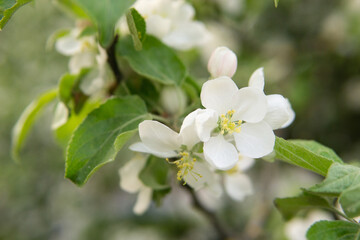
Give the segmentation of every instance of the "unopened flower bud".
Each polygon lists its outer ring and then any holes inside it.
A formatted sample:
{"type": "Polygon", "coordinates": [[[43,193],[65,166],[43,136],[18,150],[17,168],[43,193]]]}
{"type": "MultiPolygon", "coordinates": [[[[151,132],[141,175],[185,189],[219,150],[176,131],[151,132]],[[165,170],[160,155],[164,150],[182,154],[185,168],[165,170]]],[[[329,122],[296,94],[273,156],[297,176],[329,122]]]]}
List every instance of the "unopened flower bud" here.
{"type": "Polygon", "coordinates": [[[213,52],[209,60],[208,65],[208,70],[213,78],[224,76],[232,77],[236,71],[237,65],[237,58],[234,52],[229,49],[226,47],[217,47],[213,52]]]}
{"type": "Polygon", "coordinates": [[[160,97],[160,104],[164,107],[165,111],[173,115],[178,114],[182,114],[184,110],[187,101],[185,93],[180,88],[171,86],[167,86],[162,89],[162,91],[160,97]]]}

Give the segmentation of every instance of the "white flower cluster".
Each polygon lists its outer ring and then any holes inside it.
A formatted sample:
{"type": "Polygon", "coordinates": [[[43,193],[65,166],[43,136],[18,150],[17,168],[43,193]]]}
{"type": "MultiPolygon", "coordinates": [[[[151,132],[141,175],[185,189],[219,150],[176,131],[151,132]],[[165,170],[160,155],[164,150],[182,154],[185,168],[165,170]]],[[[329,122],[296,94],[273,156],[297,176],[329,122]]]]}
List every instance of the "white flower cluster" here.
{"type": "MultiPolygon", "coordinates": [[[[154,35],[167,45],[175,49],[184,51],[192,48],[201,46],[207,42],[210,37],[209,33],[205,26],[202,22],[194,20],[195,12],[193,6],[183,0],[137,0],[133,6],[142,16],[146,22],[146,30],[147,34],[154,35]]],[[[120,33],[125,34],[128,30],[125,18],[121,18],[118,24],[120,33]]]]}
{"type": "Polygon", "coordinates": [[[83,35],[83,32],[86,28],[88,23],[84,22],[78,22],[77,27],[73,29],[66,35],[58,39],[55,44],[55,47],[58,52],[66,56],[70,56],[69,67],[70,74],[79,74],[82,69],[91,69],[91,72],[87,74],[87,76],[81,83],[80,87],[83,92],[88,95],[92,95],[96,93],[100,90],[105,87],[108,78],[106,70],[107,55],[105,50],[97,44],[95,35],[83,35]]]}
{"type": "MultiPolygon", "coordinates": [[[[274,147],[275,136],[272,130],[288,126],[293,120],[295,115],[288,100],[280,95],[265,95],[263,91],[264,85],[264,75],[262,67],[255,71],[250,78],[248,87],[239,89],[232,79],[237,67],[237,59],[235,54],[226,47],[219,47],[213,53],[209,60],[208,69],[211,74],[212,78],[203,84],[200,96],[201,102],[205,109],[197,109],[185,117],[179,133],[175,132],[167,126],[157,121],[147,120],[139,124],[139,133],[141,141],[130,146],[133,151],[151,154],[161,158],[165,158],[170,164],[175,164],[178,170],[176,177],[196,190],[205,188],[217,195],[221,195],[220,175],[224,176],[225,191],[235,200],[241,200],[247,195],[252,194],[252,185],[250,180],[243,172],[253,164],[255,158],[260,158],[272,152],[274,147]]],[[[120,174],[124,180],[125,174],[120,174]]],[[[152,200],[149,198],[147,204],[152,200]]],[[[131,160],[128,164],[132,164],[131,160]]]]}

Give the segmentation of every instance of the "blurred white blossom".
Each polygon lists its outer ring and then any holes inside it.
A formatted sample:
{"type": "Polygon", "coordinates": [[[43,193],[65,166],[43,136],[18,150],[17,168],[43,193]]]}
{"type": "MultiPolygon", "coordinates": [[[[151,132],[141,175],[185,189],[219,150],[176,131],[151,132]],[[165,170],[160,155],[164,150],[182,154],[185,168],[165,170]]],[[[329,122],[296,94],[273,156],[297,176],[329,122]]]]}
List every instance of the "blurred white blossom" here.
{"type": "Polygon", "coordinates": [[[247,196],[253,194],[253,186],[250,178],[244,172],[253,166],[255,159],[239,155],[239,160],[233,169],[231,169],[225,172],[224,181],[224,186],[227,194],[234,200],[238,201],[242,201],[247,196]]]}
{"type": "Polygon", "coordinates": [[[133,209],[134,213],[139,215],[144,213],[149,207],[152,199],[152,189],[144,185],[139,178],[139,174],[144,167],[147,159],[144,155],[138,154],[128,162],[121,168],[119,169],[120,181],[120,185],[121,189],[130,193],[137,193],[138,195],[137,200],[133,209]]]}
{"type": "Polygon", "coordinates": [[[207,31],[205,26],[202,22],[194,20],[195,12],[194,8],[190,4],[183,0],[139,0],[133,5],[145,19],[147,28],[147,33],[155,36],[162,40],[166,44],[178,50],[188,50],[194,47],[203,45],[207,40],[207,31]]]}
{"type": "Polygon", "coordinates": [[[306,240],[306,233],[310,226],[316,222],[322,220],[333,220],[332,216],[327,212],[319,210],[316,210],[309,212],[305,218],[299,218],[301,217],[294,218],[285,224],[285,233],[286,237],[290,240],[306,240]]]}

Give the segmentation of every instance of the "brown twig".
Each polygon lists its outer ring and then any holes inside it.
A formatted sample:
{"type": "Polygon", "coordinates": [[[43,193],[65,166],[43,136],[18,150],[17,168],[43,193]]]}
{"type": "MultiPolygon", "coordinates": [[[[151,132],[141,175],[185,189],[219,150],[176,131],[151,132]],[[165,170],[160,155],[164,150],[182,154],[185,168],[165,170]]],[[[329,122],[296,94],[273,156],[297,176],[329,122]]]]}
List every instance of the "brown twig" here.
{"type": "Polygon", "coordinates": [[[115,79],[115,83],[110,87],[109,92],[111,94],[112,94],[123,79],[123,76],[118,66],[117,60],[116,58],[116,54],[115,49],[116,51],[116,45],[118,41],[118,35],[116,35],[113,40],[113,41],[110,46],[106,49],[107,55],[107,61],[114,75],[115,79]]]}
{"type": "Polygon", "coordinates": [[[193,206],[198,210],[204,214],[216,231],[218,235],[218,239],[224,240],[227,239],[233,239],[230,235],[223,227],[214,213],[205,208],[201,202],[200,202],[193,189],[191,188],[187,185],[182,185],[189,193],[191,197],[193,202],[193,206]]]}

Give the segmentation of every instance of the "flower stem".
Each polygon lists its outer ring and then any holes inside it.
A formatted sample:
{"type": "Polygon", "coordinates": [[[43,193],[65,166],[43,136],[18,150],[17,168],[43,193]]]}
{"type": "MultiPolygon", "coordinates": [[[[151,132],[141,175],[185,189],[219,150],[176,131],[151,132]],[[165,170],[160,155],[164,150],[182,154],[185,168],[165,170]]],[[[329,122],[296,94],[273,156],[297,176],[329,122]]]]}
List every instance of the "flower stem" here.
{"type": "Polygon", "coordinates": [[[187,185],[180,185],[185,189],[188,191],[192,199],[194,208],[195,208],[201,212],[202,212],[204,216],[208,219],[216,231],[218,235],[218,239],[224,240],[227,239],[232,239],[230,236],[230,235],[223,227],[219,220],[214,213],[205,208],[201,202],[198,199],[193,189],[191,188],[187,185]]]}

